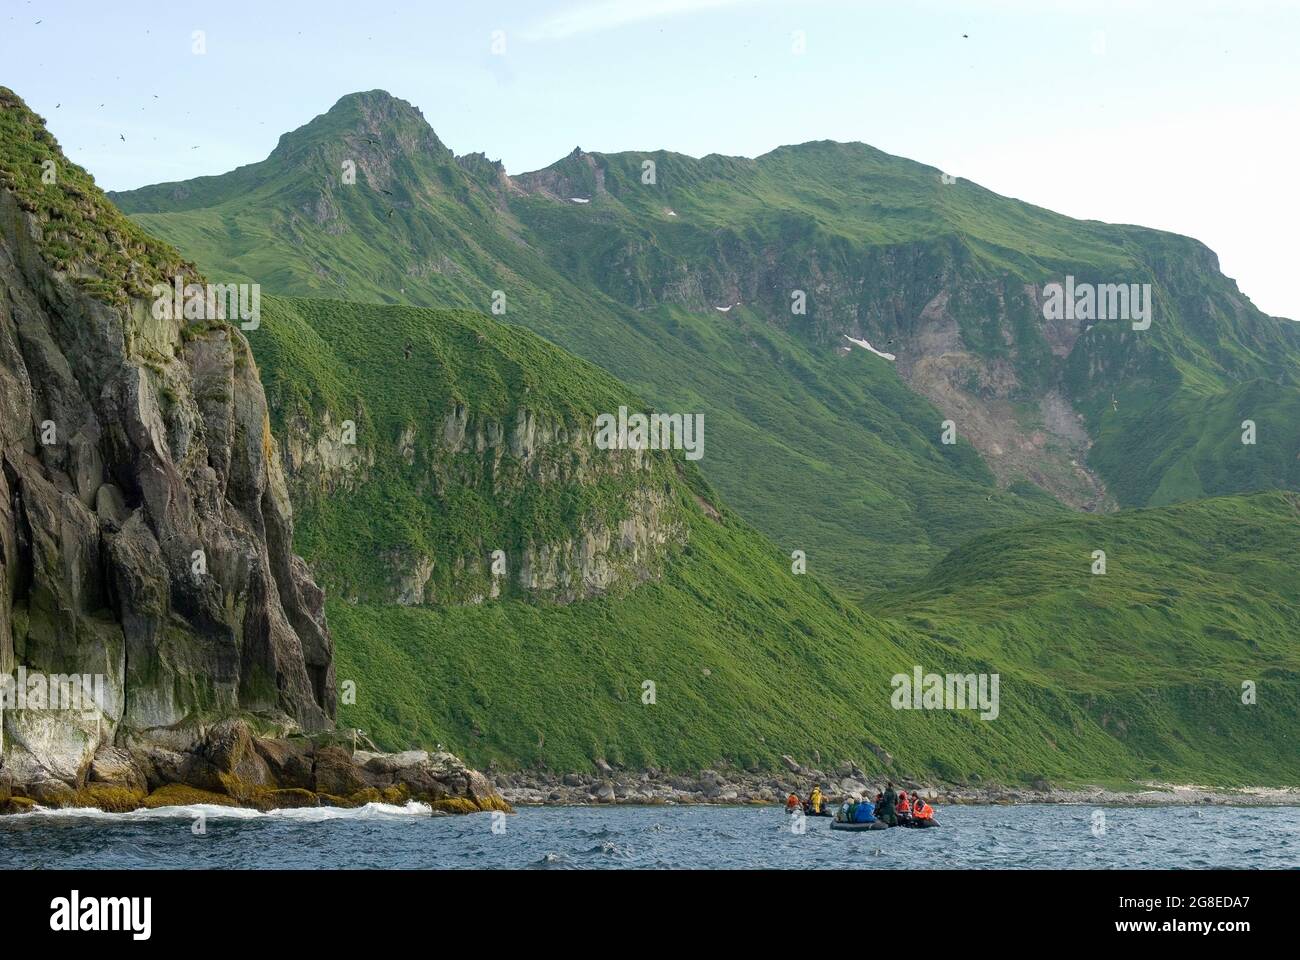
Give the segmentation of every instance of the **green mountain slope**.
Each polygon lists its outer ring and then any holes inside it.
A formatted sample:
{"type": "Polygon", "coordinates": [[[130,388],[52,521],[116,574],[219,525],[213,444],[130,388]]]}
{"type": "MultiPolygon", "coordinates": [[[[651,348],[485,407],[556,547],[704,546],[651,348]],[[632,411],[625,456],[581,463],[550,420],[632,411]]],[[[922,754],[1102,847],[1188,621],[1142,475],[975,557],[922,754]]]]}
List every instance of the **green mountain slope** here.
{"type": "Polygon", "coordinates": [[[720,762],[772,768],[782,755],[857,760],[866,770],[1004,780],[1170,777],[1228,782],[1289,781],[1300,775],[1295,756],[1275,750],[1297,708],[1295,686],[1300,595],[1294,574],[1280,577],[1300,525],[1292,499],[1272,494],[1096,519],[1076,517],[975,541],[946,559],[918,592],[864,613],[814,575],[795,575],[789,557],[724,505],[691,463],[665,452],[646,456],[643,466],[601,473],[598,451],[567,470],[569,452],[597,413],[638,400],[611,377],[526,332],[468,312],[269,297],[264,305],[260,361],[298,515],[298,544],[326,585],[342,683],[355,683],[355,703],[344,695],[340,722],[361,727],[387,748],[442,742],[480,763],[588,770],[595,761],[689,771],[720,762]],[[564,542],[635,517],[672,534],[643,569],[579,598],[521,575],[524,553],[565,555],[564,542]],[[890,678],[920,665],[928,672],[1000,673],[1000,715],[986,722],[970,712],[894,710],[890,678]],[[431,574],[421,597],[393,598],[410,571],[393,557],[427,557],[431,574]],[[1153,564],[1160,554],[1192,556],[1183,526],[1216,545],[1213,562],[1153,564]],[[1002,603],[1023,604],[1025,632],[1006,644],[993,640],[1002,603]],[[1082,637],[1101,628],[1100,653],[1079,642],[1081,666],[1056,645],[1065,618],[1082,637]],[[325,442],[346,418],[358,424],[356,456],[337,458],[325,442]],[[1258,679],[1258,712],[1217,714],[1237,698],[1242,678],[1258,679]],[[511,446],[511,430],[527,420],[566,440],[511,446]],[[1192,662],[1161,632],[1203,625],[1192,662]],[[485,555],[500,542],[509,566],[494,598],[485,555]],[[1093,541],[1112,552],[1111,576],[1093,579],[1087,572],[1093,541]],[[1182,593],[1187,617],[1153,614],[1152,599],[1182,593]],[[448,440],[447,414],[459,409],[465,437],[483,436],[482,444],[448,440]],[[1065,587],[1104,592],[1080,613],[1065,587]],[[655,511],[628,513],[647,490],[663,493],[655,511]],[[1141,566],[1122,547],[1132,540],[1144,546],[1141,566]],[[1057,606],[1040,579],[1067,593],[1057,606]],[[1117,660],[1105,671],[1091,663],[1104,653],[1117,660]],[[646,680],[654,683],[654,704],[641,700],[646,680]],[[1246,650],[1244,637],[1277,637],[1246,650]],[[873,747],[893,754],[886,769],[873,747]],[[952,581],[952,608],[941,606],[952,581]]]}
{"type": "Polygon", "coordinates": [[[542,171],[512,177],[480,155],[454,156],[410,105],[377,91],[352,95],[281,141],[268,159],[219,177],[150,187],[114,196],[128,212],[218,274],[256,278],[274,292],[487,309],[496,289],[506,294],[506,321],[521,323],[605,368],[664,409],[698,409],[718,422],[703,470],[737,509],[785,547],[806,549],[823,571],[858,598],[914,577],[966,535],[1046,515],[1051,499],[1092,510],[1160,503],[1206,494],[1296,486],[1300,325],[1263,316],[1219,271],[1216,257],[1197,241],[1141,228],[1073,220],[960,181],[946,184],[935,169],[860,145],[819,142],[781,148],[756,159],[666,153],[573,153],[542,171]],[[1126,321],[1044,321],[1043,286],[1068,275],[1086,283],[1152,283],[1155,311],[1150,329],[1134,332],[1126,321]],[[1207,407],[1260,423],[1259,440],[1244,471],[1227,435],[1202,436],[1198,417],[1207,407]],[[954,420],[959,444],[973,443],[984,462],[939,444],[943,419],[954,420]],[[843,336],[865,337],[898,357],[897,367],[851,347],[843,336]],[[807,313],[791,313],[793,291],[806,293],[807,313]],[[356,164],[356,184],[341,182],[347,162],[356,164]]]}
{"type": "MultiPolygon", "coordinates": [[[[289,527],[268,510],[292,494],[298,520],[292,536],[328,591],[343,720],[390,747],[445,743],[478,762],[584,770],[599,760],[689,770],[723,761],[772,768],[784,753],[905,775],[1012,780],[1154,777],[1220,783],[1298,782],[1300,758],[1291,741],[1299,703],[1300,584],[1293,560],[1300,512],[1294,493],[1236,496],[1101,517],[1062,515],[1029,486],[998,495],[969,448],[915,443],[937,411],[914,399],[894,370],[864,352],[818,354],[818,337],[749,313],[744,357],[686,304],[649,306],[610,326],[630,343],[656,343],[665,328],[730,380],[686,370],[676,382],[732,387],[733,435],[789,437],[801,461],[823,467],[815,420],[766,425],[770,412],[803,413],[790,391],[799,383],[828,410],[822,424],[850,424],[858,402],[874,438],[861,463],[891,474],[874,482],[961,545],[915,584],[858,607],[818,575],[792,573],[788,544],[777,545],[726,506],[695,465],[672,453],[599,450],[591,441],[593,418],[623,405],[646,410],[635,390],[528,331],[472,312],[268,296],[253,341],[274,434],[257,403],[247,408],[228,462],[259,464],[256,484],[234,471],[231,492],[257,504],[273,549],[287,558],[289,527]],[[893,709],[891,677],[922,670],[1000,675],[999,715],[986,721],[969,711],[893,709]],[[1009,523],[1018,503],[1057,514],[1052,520],[969,538],[984,521],[959,514],[969,484],[1009,523]],[[778,391],[753,384],[761,371],[795,371],[778,391]],[[1090,573],[1096,549],[1107,551],[1107,575],[1090,573]],[[1244,682],[1257,684],[1257,703],[1242,703],[1244,682]]],[[[188,270],[173,252],[121,221],[76,169],[38,208],[52,266],[140,298],[150,285],[131,270],[188,270]],[[76,241],[77,259],[60,260],[57,244],[76,241]],[[102,246],[95,225],[113,227],[102,246]]],[[[1235,346],[1199,355],[1191,340],[1174,360],[1207,396],[1228,396],[1217,416],[1227,430],[1237,406],[1286,405],[1287,376],[1245,376],[1268,365],[1262,345],[1245,336],[1235,346]]],[[[853,541],[886,544],[894,567],[919,565],[915,531],[874,503],[855,505],[871,523],[853,541]]],[[[1233,481],[1211,469],[1229,455],[1206,429],[1176,455],[1202,489],[1233,481]]],[[[7,183],[28,183],[41,157],[28,122],[0,139],[7,183]]],[[[778,491],[788,521],[828,509],[810,502],[824,475],[778,491]]],[[[282,563],[314,623],[322,596],[296,561],[282,563]]],[[[175,337],[200,368],[204,339],[222,331],[205,322],[175,337]]],[[[258,382],[250,354],[242,350],[217,367],[244,382],[258,382]]],[[[1269,483],[1291,467],[1261,443],[1260,477],[1269,483]]],[[[848,554],[859,582],[887,580],[862,552],[848,554]]],[[[168,434],[193,438],[222,421],[190,417],[168,434]]],[[[767,466],[735,459],[730,476],[737,482],[767,466]]],[[[205,478],[214,470],[201,454],[186,466],[205,478]]],[[[1124,396],[1123,415],[1153,414],[1124,396]]],[[[174,416],[186,405],[158,390],[174,416]]],[[[560,311],[545,317],[559,329],[569,322],[560,311]]],[[[136,358],[139,376],[158,362],[136,358]]],[[[224,389],[200,398],[229,403],[224,389]]]]}
{"type": "Polygon", "coordinates": [[[903,623],[967,655],[997,663],[1015,662],[1020,678],[1072,691],[1107,732],[1153,761],[1152,773],[1165,774],[1203,751],[1223,751],[1223,768],[1243,771],[1273,766],[1273,760],[1248,745],[1253,724],[1273,726],[1280,772],[1297,752],[1293,718],[1300,703],[1300,570],[1293,560],[1300,537],[1300,497],[1288,492],[1211,499],[1096,518],[1076,517],[982,537],[953,552],[918,584],[870,604],[871,613],[903,623]],[[1094,551],[1105,551],[1105,574],[1094,574],[1094,551]],[[1254,701],[1247,703],[1246,684],[1254,688],[1254,701]]]}
{"type": "MultiPolygon", "coordinates": [[[[968,534],[1053,513],[1052,499],[997,484],[960,430],[955,447],[940,443],[942,413],[906,386],[889,363],[855,348],[851,354],[809,339],[802,328],[772,322],[771,311],[742,304],[724,312],[713,308],[735,301],[717,296],[643,304],[633,291],[606,291],[592,274],[625,273],[587,256],[629,242],[620,235],[635,214],[624,212],[605,229],[606,199],[584,206],[528,193],[480,156],[453,158],[410,105],[377,93],[346,97],[335,109],[284,138],[269,159],[228,175],[114,195],[147,228],[172,239],[222,277],[256,278],[271,292],[488,310],[494,289],[506,294],[504,321],[523,324],[615,374],[662,410],[704,413],[708,427],[703,469],[731,504],[786,548],[806,550],[812,564],[856,597],[918,575],[968,534]],[[575,227],[567,218],[588,216],[582,250],[571,251],[558,241],[575,227]],[[344,161],[356,163],[356,184],[341,183],[344,161]]],[[[711,250],[708,238],[687,241],[685,257],[711,250]]]]}

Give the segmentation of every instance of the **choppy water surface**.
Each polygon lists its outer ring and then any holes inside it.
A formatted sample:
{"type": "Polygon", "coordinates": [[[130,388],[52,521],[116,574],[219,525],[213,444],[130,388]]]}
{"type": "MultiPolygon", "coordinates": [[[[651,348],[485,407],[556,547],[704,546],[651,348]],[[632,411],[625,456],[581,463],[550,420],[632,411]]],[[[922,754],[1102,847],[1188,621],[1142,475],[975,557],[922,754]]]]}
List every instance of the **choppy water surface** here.
{"type": "Polygon", "coordinates": [[[1104,824],[1088,806],[1044,805],[940,808],[938,829],[847,833],[830,831],[828,819],[809,819],[802,835],[793,832],[780,808],[727,807],[570,807],[526,809],[504,819],[504,832],[494,833],[490,814],[433,818],[422,804],[403,806],[370,805],[358,810],[310,809],[261,813],[216,807],[186,807],[119,815],[67,811],[0,817],[0,868],[535,868],[932,868],[1300,868],[1300,808],[1103,808],[1104,824]],[[191,828],[199,811],[205,815],[206,834],[197,837],[191,828]]]}

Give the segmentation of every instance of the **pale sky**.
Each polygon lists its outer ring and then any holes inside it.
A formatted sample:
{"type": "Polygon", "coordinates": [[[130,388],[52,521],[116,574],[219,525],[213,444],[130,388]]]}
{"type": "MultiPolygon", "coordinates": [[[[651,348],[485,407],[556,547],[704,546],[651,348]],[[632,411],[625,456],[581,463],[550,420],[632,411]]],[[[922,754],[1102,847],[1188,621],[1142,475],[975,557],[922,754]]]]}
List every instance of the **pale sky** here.
{"type": "Polygon", "coordinates": [[[602,0],[437,2],[313,0],[142,3],[135,0],[4,0],[0,7],[0,79],[43,115],[69,155],[111,190],[219,173],[264,158],[282,133],[301,125],[349,92],[382,88],[419,106],[444,142],[457,153],[483,151],[515,173],[546,166],[578,145],[596,151],[668,149],[698,156],[712,152],[753,156],[780,145],[817,139],[860,140],[1071,216],[1146,225],[1195,236],[1218,252],[1224,270],[1266,312],[1300,319],[1300,293],[1293,283],[1300,204],[1293,168],[1300,135],[1300,3],[1280,0],[986,0],[978,3],[953,0],[602,0]],[[194,31],[204,31],[206,54],[192,53],[194,31]]]}

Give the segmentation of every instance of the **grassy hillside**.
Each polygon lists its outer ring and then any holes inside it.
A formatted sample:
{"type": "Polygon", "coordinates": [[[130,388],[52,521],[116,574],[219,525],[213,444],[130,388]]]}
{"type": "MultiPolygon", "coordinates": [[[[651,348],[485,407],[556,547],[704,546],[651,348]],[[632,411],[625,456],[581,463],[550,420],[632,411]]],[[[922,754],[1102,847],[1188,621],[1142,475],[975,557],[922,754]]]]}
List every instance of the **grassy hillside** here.
{"type": "MultiPolygon", "coordinates": [[[[639,402],[628,390],[602,371],[528,332],[498,324],[478,313],[267,297],[261,327],[253,335],[277,435],[286,438],[286,463],[293,466],[338,435],[345,420],[356,424],[357,463],[346,465],[298,464],[309,475],[292,481],[300,546],[333,590],[353,598],[384,597],[397,569],[428,557],[444,597],[465,564],[476,565],[495,549],[508,551],[514,565],[528,545],[562,543],[593,527],[616,526],[629,517],[629,505],[639,490],[671,483],[677,469],[666,456],[649,455],[642,470],[604,470],[596,458],[570,463],[566,442],[554,453],[535,437],[534,461],[477,446],[472,434],[462,450],[448,450],[444,435],[448,416],[460,409],[467,432],[513,428],[521,413],[592,434],[595,415],[639,402]]],[[[462,577],[466,591],[482,585],[462,577]]]]}
{"type": "Polygon", "coordinates": [[[1284,769],[1297,752],[1293,719],[1300,705],[1300,570],[1293,559],[1300,539],[1300,497],[1290,492],[1211,499],[1096,518],[1074,517],[978,538],[952,553],[918,584],[870,604],[872,614],[902,623],[967,655],[997,663],[1014,662],[1022,679],[1070,690],[1120,742],[1152,759],[1152,772],[1163,774],[1204,751],[1222,752],[1221,770],[1284,769]],[[1277,758],[1250,732],[1256,723],[1271,727],[1277,758]],[[1242,703],[1243,682],[1257,685],[1257,704],[1242,703]],[[1106,574],[1093,574],[1094,550],[1105,552],[1106,574]]]}
{"type": "Polygon", "coordinates": [[[1236,406],[1241,385],[1260,380],[1274,389],[1239,417],[1300,421],[1300,325],[1265,317],[1220,273],[1215,255],[1194,240],[1142,228],[1075,220],[992,193],[966,180],[945,184],[936,169],[854,143],[817,142],[778,149],[756,159],[667,153],[574,153],[542,171],[512,177],[480,155],[454,157],[410,105],[376,91],[350,96],[283,140],[267,160],[224,175],[114,195],[129,213],[216,273],[258,279],[274,292],[486,310],[495,289],[507,293],[505,320],[526,325],[611,372],[663,409],[702,409],[721,424],[702,469],[736,508],[775,540],[816,553],[820,570],[857,598],[916,576],[966,535],[1047,516],[1047,497],[1021,495],[1034,483],[1075,504],[1142,506],[1207,494],[1295,487],[1295,433],[1281,426],[1260,433],[1258,464],[1243,472],[1227,446],[1200,439],[1199,412],[1236,406]],[[1156,305],[1151,329],[1133,332],[1124,321],[1078,322],[1047,330],[1034,291],[1068,274],[1088,283],[1152,283],[1156,305]],[[1043,441],[1040,406],[1057,391],[1067,398],[1095,443],[1043,441]],[[958,436],[995,459],[998,483],[967,453],[936,449],[940,414],[919,392],[958,416],[958,436]],[[866,353],[838,356],[845,332],[890,344],[903,378],[866,353]],[[807,293],[807,313],[791,313],[792,290],[807,293]],[[341,184],[342,164],[357,164],[357,184],[341,184]],[[1083,483],[1076,464],[1084,460],[1097,476],[1083,483]],[[961,415],[969,406],[984,412],[988,425],[961,415]],[[644,182],[645,162],[655,163],[654,183],[644,182]],[[869,584],[858,558],[873,558],[869,584]]]}
{"type": "MultiPolygon", "coordinates": [[[[703,471],[732,505],[787,550],[804,549],[814,567],[856,597],[919,575],[966,535],[1048,515],[1058,509],[1049,499],[1000,487],[961,433],[956,447],[940,444],[942,413],[906,387],[891,365],[860,350],[843,357],[831,345],[810,340],[805,326],[775,322],[768,304],[714,310],[737,298],[692,279],[686,266],[703,269],[717,244],[711,223],[683,226],[657,208],[651,221],[603,196],[585,207],[507,187],[501,169],[478,157],[454,158],[409,104],[375,93],[346,97],[333,110],[283,138],[269,159],[224,176],[113,195],[143,226],[175,241],[222,278],[256,279],[271,293],[489,310],[494,289],[506,293],[504,322],[522,324],[609,371],[661,410],[704,413],[708,427],[703,471]],[[640,274],[657,283],[682,277],[683,297],[654,300],[612,283],[640,274]],[[641,244],[648,230],[685,238],[669,260],[647,245],[646,263],[618,252],[641,244]],[[357,163],[357,183],[341,183],[342,163],[357,163]]],[[[697,179],[704,196],[744,161],[715,159],[697,179]]],[[[778,224],[762,242],[784,242],[778,224]]],[[[678,174],[665,162],[665,185],[678,174]]]]}
{"type": "MultiPolygon", "coordinates": [[[[349,486],[298,494],[298,544],[327,586],[339,679],[356,683],[357,702],[341,706],[340,718],[391,749],[442,742],[476,762],[586,770],[596,761],[687,770],[727,761],[743,766],[773,767],[782,754],[850,760],[883,772],[873,745],[894,755],[893,772],[1005,780],[1162,777],[1230,782],[1292,781],[1300,774],[1294,754],[1277,752],[1295,714],[1300,587],[1287,559],[1300,527],[1292,499],[1279,495],[1230,499],[1103,518],[1074,517],[978,539],[954,552],[914,592],[881,601],[866,614],[817,576],[792,574],[789,556],[724,506],[692,464],[666,457],[649,483],[662,484],[687,534],[648,583],[570,604],[537,603],[519,592],[478,604],[397,605],[368,599],[356,584],[388,575],[381,553],[416,540],[435,555],[435,569],[450,569],[465,546],[451,528],[471,517],[467,536],[498,523],[524,541],[540,534],[548,517],[520,508],[530,502],[609,504],[576,475],[559,484],[525,479],[492,495],[462,479],[423,491],[419,469],[363,472],[349,486]],[[893,710],[890,678],[916,665],[932,672],[999,672],[1002,712],[991,722],[961,712],[893,710]],[[1258,680],[1261,701],[1251,714],[1233,710],[1242,679],[1258,680]],[[1109,577],[1092,578],[1088,570],[1094,548],[1108,549],[1109,577]],[[477,493],[476,513],[461,514],[462,497],[477,493]],[[646,680],[655,683],[655,704],[641,702],[646,680]],[[1020,629],[1004,640],[1010,608],[1020,629]]],[[[448,404],[510,419],[523,406],[588,424],[593,413],[636,398],[608,376],[524,331],[466,312],[267,298],[260,363],[280,432],[312,432],[322,414],[357,410],[380,463],[391,463],[399,434],[414,423],[417,466],[448,404]]],[[[515,477],[507,454],[494,477],[515,477]]]]}
{"type": "Polygon", "coordinates": [[[130,298],[147,296],[153,283],[171,283],[178,274],[190,281],[201,280],[194,267],[170,246],[143,230],[106,199],[87,170],[69,162],[43,122],[11,89],[0,85],[0,188],[12,191],[16,204],[37,219],[42,228],[38,241],[43,256],[56,267],[70,273],[93,294],[120,305],[130,298]]]}

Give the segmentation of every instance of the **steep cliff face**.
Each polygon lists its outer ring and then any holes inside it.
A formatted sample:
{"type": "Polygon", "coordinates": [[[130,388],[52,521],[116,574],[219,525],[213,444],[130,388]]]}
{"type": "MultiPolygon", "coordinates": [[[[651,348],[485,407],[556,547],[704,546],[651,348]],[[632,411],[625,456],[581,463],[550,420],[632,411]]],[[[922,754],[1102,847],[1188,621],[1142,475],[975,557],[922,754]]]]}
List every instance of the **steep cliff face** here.
{"type": "Polygon", "coordinates": [[[677,477],[668,450],[599,449],[595,417],[630,401],[616,384],[533,336],[469,313],[267,298],[267,325],[258,335],[292,497],[302,516],[304,547],[333,592],[352,601],[409,605],[475,604],[508,596],[543,603],[565,603],[626,590],[657,577],[670,550],[686,542],[686,526],[672,489],[677,477]],[[385,346],[355,332],[385,330],[385,346]],[[565,387],[575,372],[587,382],[565,387]]]}
{"type": "Polygon", "coordinates": [[[854,351],[846,336],[885,344],[907,386],[934,404],[977,449],[1004,489],[1026,480],[1072,507],[1095,511],[1232,491],[1295,485],[1296,435],[1278,408],[1295,407],[1300,325],[1266,317],[1221,273],[1216,256],[1196,240],[1144,228],[1069,220],[861,144],[810,143],[776,150],[753,161],[656,153],[599,155],[576,152],[544,170],[515,177],[512,210],[557,270],[580,274],[610,298],[639,310],[726,311],[728,323],[744,324],[743,313],[778,326],[822,350],[854,351]],[[1227,392],[1252,379],[1271,384],[1268,399],[1240,415],[1267,419],[1275,447],[1233,467],[1238,482],[1224,482],[1220,462],[1233,447],[1190,464],[1152,459],[1193,444],[1192,430],[1175,431],[1167,445],[1116,449],[1119,435],[1167,435],[1171,408],[1233,404],[1227,392]],[[1069,276],[1083,285],[1150,285],[1149,325],[1135,330],[1126,316],[1047,316],[1044,288],[1069,276]],[[595,183],[592,208],[572,209],[563,195],[595,183]],[[656,163],[654,185],[639,176],[646,162],[656,163]]]}
{"type": "Polygon", "coordinates": [[[293,516],[256,366],[243,333],[219,317],[190,322],[154,309],[151,286],[203,279],[171,249],[148,238],[106,201],[86,173],[67,161],[40,121],[12,92],[0,87],[0,521],[0,674],[91,677],[103,694],[58,712],[10,697],[1,710],[4,764],[18,781],[77,780],[101,745],[170,736],[169,731],[240,713],[273,730],[320,730],[333,724],[335,701],[331,638],[324,620],[322,593],[292,549],[293,516]]]}

